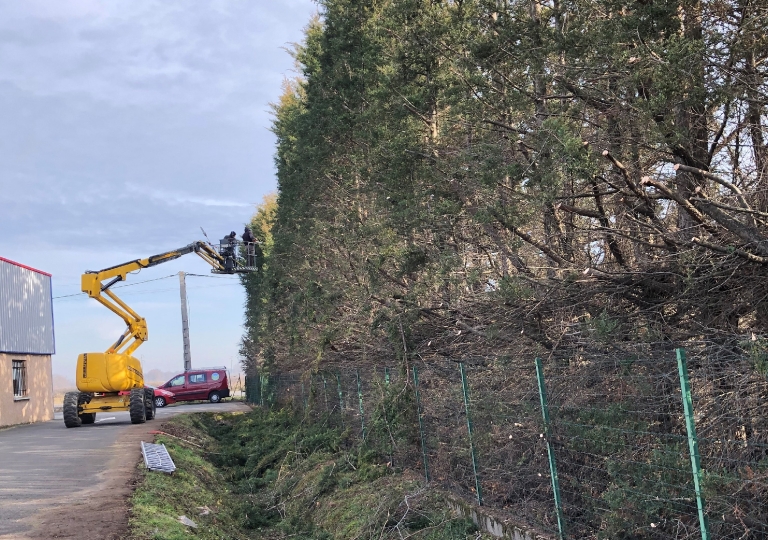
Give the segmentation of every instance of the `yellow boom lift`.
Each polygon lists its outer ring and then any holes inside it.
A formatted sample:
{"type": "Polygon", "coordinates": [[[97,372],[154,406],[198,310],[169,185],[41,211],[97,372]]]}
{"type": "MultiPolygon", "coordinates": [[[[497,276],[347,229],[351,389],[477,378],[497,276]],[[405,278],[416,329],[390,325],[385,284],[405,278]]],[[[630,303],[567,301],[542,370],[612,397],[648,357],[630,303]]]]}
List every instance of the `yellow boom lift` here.
{"type": "Polygon", "coordinates": [[[87,271],[81,278],[82,290],[123,319],[127,325],[126,330],[105,353],[84,353],[79,355],[76,370],[77,392],[65,393],[63,405],[63,414],[66,428],[95,423],[95,413],[102,412],[129,411],[131,422],[135,424],[153,419],[155,415],[153,389],[145,388],[141,362],[131,355],[148,337],[146,321],[117,296],[109,287],[126,279],[129,273],[161,264],[194,252],[212,266],[212,274],[230,274],[252,272],[258,268],[239,265],[235,251],[237,244],[235,240],[224,239],[218,248],[201,241],[197,241],[182,248],[97,271],[87,271]]]}

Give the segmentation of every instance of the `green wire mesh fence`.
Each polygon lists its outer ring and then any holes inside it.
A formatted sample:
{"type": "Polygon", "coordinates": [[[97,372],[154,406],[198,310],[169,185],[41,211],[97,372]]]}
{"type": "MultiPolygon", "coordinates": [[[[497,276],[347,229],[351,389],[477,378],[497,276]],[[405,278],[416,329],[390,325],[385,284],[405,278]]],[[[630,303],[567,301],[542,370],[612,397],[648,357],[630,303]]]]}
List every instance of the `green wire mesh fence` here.
{"type": "Polygon", "coordinates": [[[688,420],[684,406],[681,365],[674,347],[668,344],[612,344],[585,350],[561,351],[541,360],[541,381],[546,391],[549,425],[545,427],[534,359],[472,358],[436,363],[413,362],[409,365],[328,366],[319,372],[250,375],[246,382],[247,401],[265,407],[294,407],[313,419],[343,428],[361,451],[377,452],[394,470],[410,469],[425,478],[513,520],[554,538],[701,539],[715,538],[754,540],[768,538],[768,387],[761,356],[745,343],[687,343],[685,370],[691,395],[688,420]],[[698,471],[692,458],[692,441],[699,451],[698,471]]]}
{"type": "Polygon", "coordinates": [[[676,360],[673,351],[648,351],[643,355],[574,357],[570,359],[546,362],[544,367],[552,427],[551,441],[556,457],[565,518],[570,534],[575,538],[596,537],[697,538],[697,514],[676,360]]]}

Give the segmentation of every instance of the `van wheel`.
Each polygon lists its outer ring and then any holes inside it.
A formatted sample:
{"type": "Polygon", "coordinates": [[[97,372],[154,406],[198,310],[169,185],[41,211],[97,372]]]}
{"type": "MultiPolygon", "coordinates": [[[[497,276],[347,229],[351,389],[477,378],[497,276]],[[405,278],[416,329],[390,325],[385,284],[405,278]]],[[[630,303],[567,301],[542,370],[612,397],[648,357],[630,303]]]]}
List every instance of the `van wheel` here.
{"type": "Polygon", "coordinates": [[[166,402],[165,398],[161,396],[158,396],[154,398],[155,407],[156,406],[157,408],[161,408],[166,406],[166,402]]]}
{"type": "Polygon", "coordinates": [[[221,401],[221,397],[218,392],[212,392],[209,396],[209,401],[212,403],[218,403],[221,401]]]}

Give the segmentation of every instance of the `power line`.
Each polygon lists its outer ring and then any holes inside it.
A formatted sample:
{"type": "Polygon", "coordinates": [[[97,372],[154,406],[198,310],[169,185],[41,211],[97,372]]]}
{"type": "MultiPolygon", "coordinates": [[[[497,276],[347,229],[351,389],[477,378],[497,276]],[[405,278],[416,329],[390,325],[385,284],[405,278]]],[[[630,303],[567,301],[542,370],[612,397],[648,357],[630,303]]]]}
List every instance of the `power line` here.
{"type": "MultiPolygon", "coordinates": [[[[115,289],[139,285],[151,282],[177,277],[179,274],[173,274],[161,277],[112,287],[115,289]]],[[[239,281],[239,277],[233,276],[223,276],[199,274],[190,273],[186,273],[187,276],[221,279],[233,281],[239,281]]],[[[85,295],[85,293],[81,292],[72,294],[53,297],[54,300],[85,295]]],[[[161,292],[173,289],[160,289],[162,290],[146,291],[149,292],[161,292]]],[[[202,289],[207,287],[198,287],[202,289]]]]}
{"type": "MultiPolygon", "coordinates": [[[[121,285],[114,287],[115,289],[138,285],[154,281],[157,281],[177,276],[177,274],[173,274],[167,276],[146,280],[138,282],[121,285]]],[[[73,297],[82,295],[86,294],[83,292],[73,294],[53,297],[54,300],[62,298],[73,297]]]]}
{"type": "Polygon", "coordinates": [[[197,274],[191,273],[185,273],[186,276],[201,277],[218,279],[239,280],[239,277],[235,276],[215,275],[197,274]]]}
{"type": "MultiPolygon", "coordinates": [[[[146,294],[165,292],[172,291],[179,291],[178,287],[171,287],[173,288],[156,289],[150,290],[138,291],[130,293],[131,296],[146,294]]],[[[210,288],[223,287],[227,287],[229,286],[240,285],[235,283],[228,283],[226,284],[222,284],[202,286],[198,286],[186,287],[190,290],[197,290],[210,288]]]]}
{"type": "MultiPolygon", "coordinates": [[[[173,287],[171,288],[155,289],[149,290],[145,290],[128,293],[125,293],[129,296],[158,293],[172,291],[178,291],[178,287],[173,287]]],[[[223,287],[239,286],[239,283],[225,283],[227,284],[222,284],[202,286],[196,286],[188,287],[188,289],[193,290],[197,290],[210,288],[223,287]]],[[[61,297],[56,297],[56,299],[62,299],[72,297],[86,296],[84,292],[76,295],[69,295],[61,297]]]]}

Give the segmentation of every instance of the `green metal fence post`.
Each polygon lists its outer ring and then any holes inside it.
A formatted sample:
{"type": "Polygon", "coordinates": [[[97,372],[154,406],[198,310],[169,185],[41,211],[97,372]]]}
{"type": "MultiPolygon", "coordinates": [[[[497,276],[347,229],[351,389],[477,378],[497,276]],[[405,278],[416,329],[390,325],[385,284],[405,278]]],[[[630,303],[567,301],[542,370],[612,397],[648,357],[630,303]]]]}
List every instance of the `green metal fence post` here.
{"type": "Polygon", "coordinates": [[[257,372],[256,376],[252,377],[253,381],[252,385],[255,389],[255,391],[251,403],[257,404],[261,404],[262,400],[261,396],[262,394],[261,379],[257,372]]]}
{"type": "Polygon", "coordinates": [[[677,348],[676,353],[682,394],[682,398],[687,430],[689,449],[692,466],[693,480],[697,502],[698,514],[701,531],[702,540],[710,540],[708,518],[705,512],[705,502],[701,487],[701,472],[700,457],[693,413],[693,407],[691,390],[687,367],[687,361],[684,348],[677,348]]]}
{"type": "Polygon", "coordinates": [[[359,370],[356,370],[357,387],[359,403],[359,411],[361,419],[362,438],[364,443],[366,438],[366,432],[364,416],[363,396],[362,395],[361,385],[359,373],[359,370]]]}
{"type": "Polygon", "coordinates": [[[342,424],[344,419],[344,403],[341,383],[340,378],[340,374],[338,373],[336,374],[337,382],[337,388],[339,397],[340,409],[340,416],[342,424]]]}
{"type": "Polygon", "coordinates": [[[270,389],[269,396],[269,405],[272,409],[279,401],[281,394],[281,377],[279,374],[272,377],[271,375],[269,378],[269,385],[270,389]]]}
{"type": "Polygon", "coordinates": [[[540,400],[544,425],[545,437],[549,462],[551,481],[553,490],[559,534],[559,539],[564,540],[565,536],[564,519],[563,515],[555,457],[551,442],[550,421],[544,378],[542,362],[540,358],[535,359],[536,370],[540,400]]]}
{"type": "Polygon", "coordinates": [[[473,429],[469,404],[469,390],[464,365],[461,361],[459,365],[462,382],[462,389],[465,408],[471,456],[475,481],[477,500],[479,505],[482,506],[482,494],[473,439],[473,429]]]}
{"type": "Polygon", "coordinates": [[[258,375],[257,377],[245,375],[245,399],[247,403],[253,404],[258,403],[258,375]]]}
{"type": "Polygon", "coordinates": [[[270,404],[269,402],[271,408],[275,407],[275,405],[279,405],[281,396],[282,377],[279,374],[274,377],[270,377],[270,404]]]}
{"type": "Polygon", "coordinates": [[[416,366],[413,366],[413,371],[415,394],[417,409],[417,413],[418,419],[421,444],[426,483],[430,481],[430,477],[426,449],[426,444],[423,426],[420,401],[420,396],[418,380],[418,370],[416,366]]]}
{"type": "MultiPolygon", "coordinates": [[[[383,417],[388,429],[389,427],[389,419],[387,407],[387,398],[386,394],[389,388],[390,380],[389,371],[389,367],[384,367],[384,383],[385,381],[384,398],[381,402],[383,417]]],[[[390,463],[394,468],[394,441],[384,433],[383,436],[389,448],[389,457],[390,463]]]]}
{"type": "Polygon", "coordinates": [[[263,390],[261,376],[257,375],[255,379],[257,390],[256,395],[256,399],[255,403],[257,403],[261,405],[263,405],[263,390]]]}

